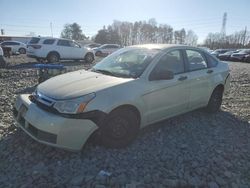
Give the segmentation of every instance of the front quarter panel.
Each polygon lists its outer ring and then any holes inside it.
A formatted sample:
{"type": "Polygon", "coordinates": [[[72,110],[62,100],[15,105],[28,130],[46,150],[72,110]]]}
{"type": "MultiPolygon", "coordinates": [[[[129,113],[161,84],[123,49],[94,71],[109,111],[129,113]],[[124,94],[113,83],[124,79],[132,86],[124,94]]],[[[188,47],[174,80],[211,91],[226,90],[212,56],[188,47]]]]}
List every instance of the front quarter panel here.
{"type": "Polygon", "coordinates": [[[141,99],[141,91],[143,91],[143,79],[130,79],[132,80],[115,86],[113,86],[108,88],[97,92],[95,97],[87,106],[86,111],[99,110],[108,114],[109,113],[116,108],[123,105],[131,105],[135,107],[140,113],[142,119],[143,111],[143,102],[141,99]]]}

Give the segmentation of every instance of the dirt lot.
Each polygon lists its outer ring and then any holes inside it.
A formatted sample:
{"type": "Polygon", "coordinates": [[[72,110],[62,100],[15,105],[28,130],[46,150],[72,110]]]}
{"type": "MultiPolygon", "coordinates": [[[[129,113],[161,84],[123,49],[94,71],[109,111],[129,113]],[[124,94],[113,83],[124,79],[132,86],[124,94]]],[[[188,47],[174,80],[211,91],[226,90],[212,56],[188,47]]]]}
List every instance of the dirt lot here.
{"type": "MultiPolygon", "coordinates": [[[[28,93],[32,91],[37,83],[36,70],[20,68],[19,64],[32,65],[34,60],[21,56],[8,59],[9,69],[0,69],[0,111],[1,115],[0,122],[0,187],[96,187],[100,188],[109,187],[124,187],[128,188],[143,187],[206,187],[215,188],[219,187],[246,188],[250,186],[250,64],[234,62],[230,64],[232,80],[230,92],[225,95],[221,111],[216,114],[208,114],[199,110],[182,115],[151,126],[142,131],[137,140],[128,148],[117,150],[108,149],[88,143],[81,153],[71,153],[40,144],[34,141],[14,125],[11,109],[17,95],[21,93],[28,93]],[[102,170],[110,172],[110,176],[98,172],[102,170]]],[[[73,68],[88,68],[92,65],[87,65],[82,62],[68,62],[73,68]]]]}

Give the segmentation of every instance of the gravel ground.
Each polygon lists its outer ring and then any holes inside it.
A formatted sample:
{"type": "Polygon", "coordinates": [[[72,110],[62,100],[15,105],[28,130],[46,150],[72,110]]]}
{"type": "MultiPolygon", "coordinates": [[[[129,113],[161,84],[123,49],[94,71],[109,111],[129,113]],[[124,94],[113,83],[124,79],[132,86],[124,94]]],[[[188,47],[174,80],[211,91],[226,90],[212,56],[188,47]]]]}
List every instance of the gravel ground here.
{"type": "MultiPolygon", "coordinates": [[[[0,187],[91,187],[95,188],[114,187],[124,187],[128,188],[143,187],[207,187],[211,188],[226,187],[238,188],[250,187],[250,64],[240,63],[230,63],[232,82],[230,92],[225,95],[221,111],[216,114],[208,114],[199,110],[182,115],[148,127],[144,129],[132,145],[124,149],[106,149],[88,142],[83,150],[78,153],[72,153],[40,144],[34,141],[18,128],[15,127],[11,111],[15,98],[19,93],[28,93],[33,90],[37,80],[36,71],[29,69],[20,69],[17,65],[21,63],[29,65],[33,63],[24,63],[32,60],[21,56],[8,59],[9,68],[0,70],[0,111],[1,115],[0,122],[0,187]]],[[[78,61],[78,68],[87,68],[91,65],[85,65],[78,61]]]]}

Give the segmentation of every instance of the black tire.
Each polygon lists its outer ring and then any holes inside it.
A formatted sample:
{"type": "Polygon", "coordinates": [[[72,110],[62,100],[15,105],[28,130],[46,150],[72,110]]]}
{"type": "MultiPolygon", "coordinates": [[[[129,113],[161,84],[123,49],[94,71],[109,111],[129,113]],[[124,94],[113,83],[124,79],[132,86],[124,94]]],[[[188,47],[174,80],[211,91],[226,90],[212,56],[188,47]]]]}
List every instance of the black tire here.
{"type": "Polygon", "coordinates": [[[102,52],[100,51],[98,51],[94,54],[97,56],[102,56],[102,52]]]}
{"type": "Polygon", "coordinates": [[[60,57],[59,58],[59,54],[52,52],[51,54],[50,52],[47,58],[47,59],[49,63],[54,63],[58,62],[60,57]]]}
{"type": "Polygon", "coordinates": [[[86,57],[84,58],[87,63],[92,63],[94,60],[94,55],[92,53],[88,53],[84,56],[86,57]]]}
{"type": "Polygon", "coordinates": [[[25,48],[21,48],[17,51],[21,54],[26,54],[26,49],[25,48]]]}
{"type": "Polygon", "coordinates": [[[220,108],[222,103],[223,93],[223,88],[219,87],[217,87],[213,92],[209,100],[208,104],[206,108],[207,112],[212,113],[218,112],[220,108]]]}
{"type": "Polygon", "coordinates": [[[115,110],[114,111],[110,113],[104,122],[104,124],[100,127],[98,136],[99,138],[99,142],[106,147],[111,148],[120,148],[128,146],[136,137],[139,131],[139,121],[137,115],[132,110],[126,109],[121,109],[123,108],[115,110]]]}

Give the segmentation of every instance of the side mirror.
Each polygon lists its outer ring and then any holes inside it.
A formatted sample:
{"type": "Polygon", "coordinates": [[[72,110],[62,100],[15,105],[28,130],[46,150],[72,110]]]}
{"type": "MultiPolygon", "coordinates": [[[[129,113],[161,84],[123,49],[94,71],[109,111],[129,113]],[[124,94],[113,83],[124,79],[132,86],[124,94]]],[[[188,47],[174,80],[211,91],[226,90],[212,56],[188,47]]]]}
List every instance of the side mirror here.
{"type": "Polygon", "coordinates": [[[157,80],[170,80],[174,78],[174,74],[173,72],[168,70],[161,69],[157,71],[153,71],[150,76],[149,79],[150,81],[157,80]]]}

